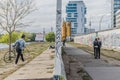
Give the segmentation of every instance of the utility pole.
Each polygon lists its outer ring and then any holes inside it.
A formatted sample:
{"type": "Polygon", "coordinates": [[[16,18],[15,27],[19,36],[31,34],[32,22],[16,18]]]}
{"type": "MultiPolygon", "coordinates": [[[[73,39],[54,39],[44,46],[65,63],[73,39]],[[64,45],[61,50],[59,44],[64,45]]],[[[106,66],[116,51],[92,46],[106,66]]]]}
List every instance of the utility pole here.
{"type": "Polygon", "coordinates": [[[62,0],[57,0],[57,6],[56,10],[57,8],[56,13],[56,32],[55,45],[55,54],[56,52],[55,57],[55,66],[54,79],[52,80],[61,80],[62,77],[64,80],[66,80],[65,70],[64,69],[64,65],[62,59],[62,55],[61,57],[62,53],[61,55],[62,51],[61,53],[62,46],[61,37],[61,31],[62,17],[62,0]]]}
{"type": "Polygon", "coordinates": [[[99,26],[99,31],[101,31],[101,25],[103,18],[105,15],[102,15],[101,19],[100,17],[99,26]]]}
{"type": "Polygon", "coordinates": [[[90,19],[89,25],[90,29],[89,33],[91,33],[91,21],[90,19]]]}
{"type": "Polygon", "coordinates": [[[115,27],[114,26],[114,0],[111,0],[111,28],[115,27]]]}

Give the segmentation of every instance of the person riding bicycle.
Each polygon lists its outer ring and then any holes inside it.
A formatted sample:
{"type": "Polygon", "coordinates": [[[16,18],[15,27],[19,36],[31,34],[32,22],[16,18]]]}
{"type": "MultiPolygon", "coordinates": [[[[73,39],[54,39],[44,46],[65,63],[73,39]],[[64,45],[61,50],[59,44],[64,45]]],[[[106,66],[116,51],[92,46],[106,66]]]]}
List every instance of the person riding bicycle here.
{"type": "Polygon", "coordinates": [[[14,47],[16,48],[17,56],[15,61],[15,65],[16,63],[17,65],[20,55],[22,60],[24,63],[24,58],[22,52],[24,50],[25,46],[25,37],[24,33],[21,37],[21,39],[17,40],[13,46],[14,47]]]}

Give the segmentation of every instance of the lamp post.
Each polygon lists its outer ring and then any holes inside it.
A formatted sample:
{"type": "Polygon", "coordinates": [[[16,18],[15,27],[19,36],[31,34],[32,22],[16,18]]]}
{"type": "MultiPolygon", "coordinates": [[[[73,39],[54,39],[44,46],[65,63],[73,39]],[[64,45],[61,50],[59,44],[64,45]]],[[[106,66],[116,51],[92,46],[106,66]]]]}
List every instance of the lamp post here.
{"type": "Polygon", "coordinates": [[[101,25],[102,21],[105,16],[110,16],[110,14],[105,14],[101,16],[99,23],[99,32],[101,29],[101,25]]]}
{"type": "Polygon", "coordinates": [[[111,28],[115,27],[114,26],[114,0],[111,0],[111,28]]]}
{"type": "Polygon", "coordinates": [[[101,29],[101,23],[103,19],[103,17],[106,15],[104,15],[100,18],[99,25],[99,32],[101,29]]]}

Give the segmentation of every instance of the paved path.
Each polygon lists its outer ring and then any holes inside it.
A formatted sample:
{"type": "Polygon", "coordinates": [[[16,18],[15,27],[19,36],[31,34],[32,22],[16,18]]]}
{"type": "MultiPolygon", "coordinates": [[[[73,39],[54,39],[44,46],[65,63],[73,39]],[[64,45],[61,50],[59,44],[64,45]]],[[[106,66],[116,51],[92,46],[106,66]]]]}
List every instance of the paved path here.
{"type": "Polygon", "coordinates": [[[54,55],[54,52],[51,52],[54,50],[49,50],[49,49],[45,51],[40,55],[38,56],[30,62],[15,72],[3,80],[52,80],[53,75],[54,61],[54,57],[53,59],[54,55]]]}
{"type": "Polygon", "coordinates": [[[65,47],[65,51],[68,55],[72,55],[73,56],[79,61],[82,63],[85,69],[92,78],[94,80],[120,80],[120,67],[116,66],[112,64],[107,63],[104,59],[94,59],[93,55],[90,54],[82,50],[77,48],[70,45],[67,45],[67,47],[65,47]]]}

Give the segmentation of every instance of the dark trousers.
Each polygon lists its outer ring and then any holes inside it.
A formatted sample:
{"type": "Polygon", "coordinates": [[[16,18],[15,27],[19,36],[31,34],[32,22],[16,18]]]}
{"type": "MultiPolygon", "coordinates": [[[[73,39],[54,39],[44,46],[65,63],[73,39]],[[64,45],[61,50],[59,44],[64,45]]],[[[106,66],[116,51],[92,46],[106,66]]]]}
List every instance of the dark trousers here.
{"type": "Polygon", "coordinates": [[[98,57],[100,60],[100,46],[98,49],[98,57]]]}
{"type": "Polygon", "coordinates": [[[63,46],[65,46],[65,42],[63,42],[63,46]]]}
{"type": "Polygon", "coordinates": [[[94,55],[95,59],[97,59],[99,55],[98,48],[94,48],[94,55]]]}
{"type": "Polygon", "coordinates": [[[23,54],[22,55],[22,50],[20,49],[16,49],[17,55],[16,59],[15,64],[17,64],[20,56],[21,56],[21,60],[24,61],[23,54]]]}

